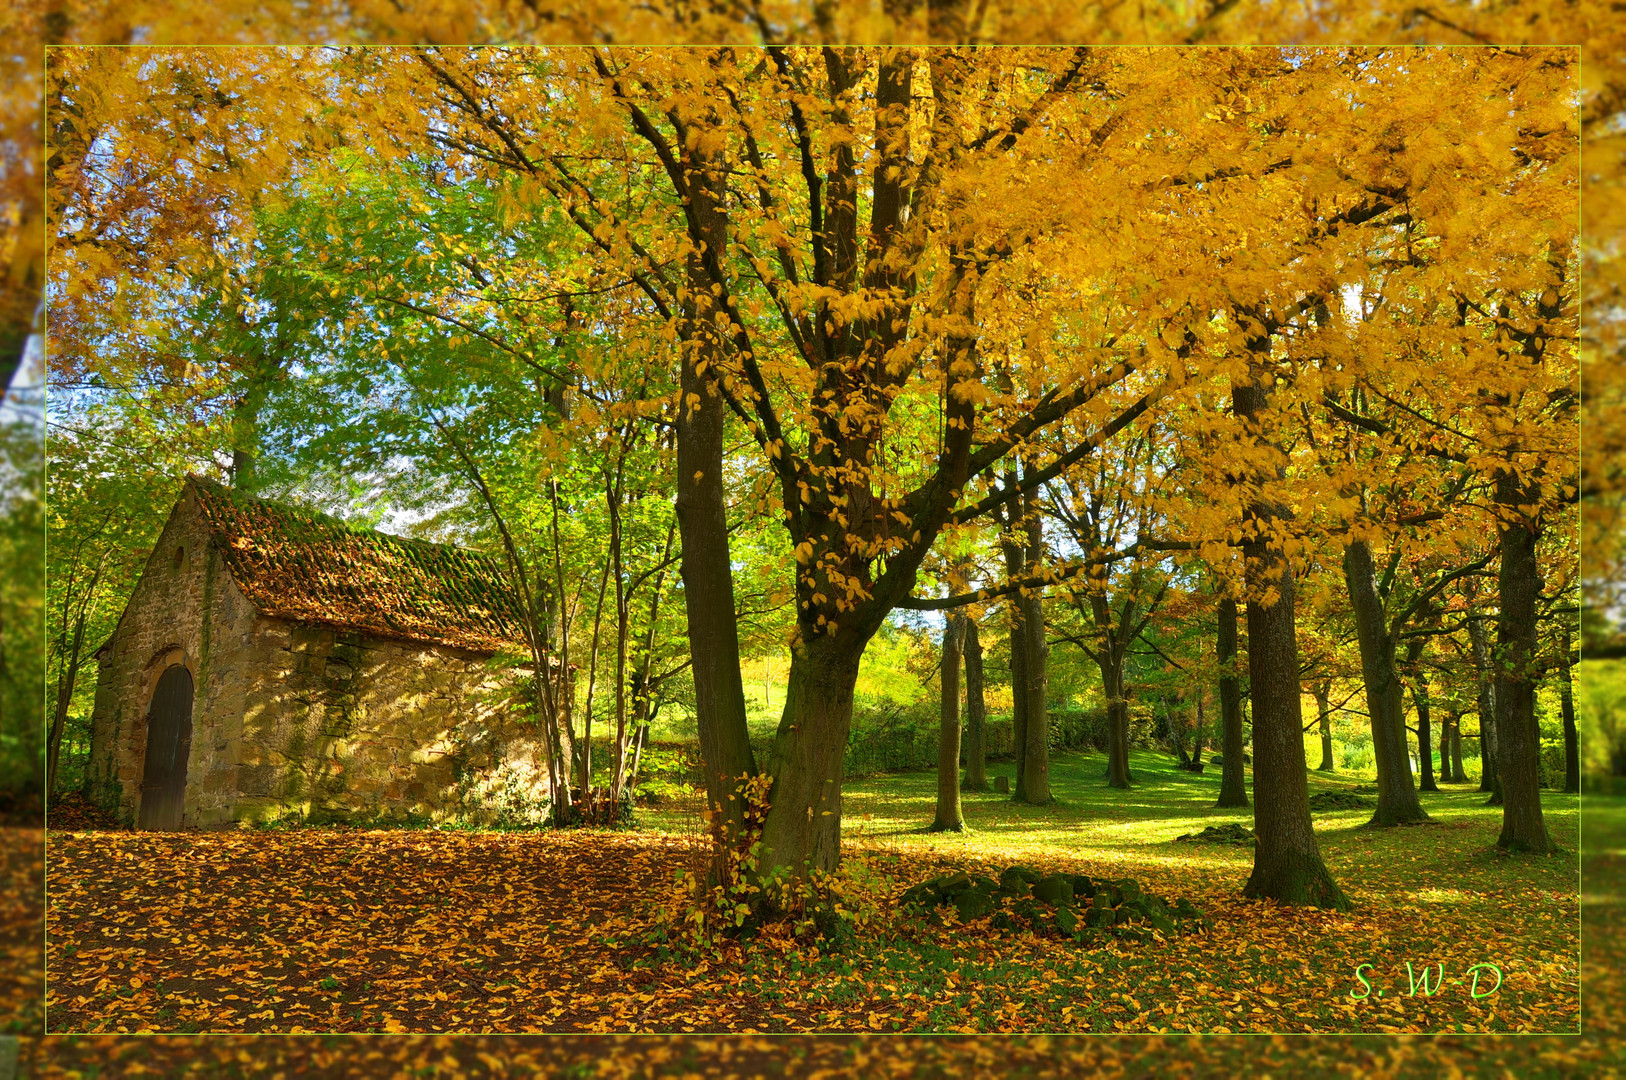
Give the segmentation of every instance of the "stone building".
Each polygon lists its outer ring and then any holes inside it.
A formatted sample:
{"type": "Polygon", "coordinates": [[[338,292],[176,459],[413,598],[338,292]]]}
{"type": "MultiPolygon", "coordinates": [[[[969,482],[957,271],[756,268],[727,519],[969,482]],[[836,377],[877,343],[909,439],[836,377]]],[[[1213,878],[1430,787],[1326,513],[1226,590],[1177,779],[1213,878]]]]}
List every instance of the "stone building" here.
{"type": "Polygon", "coordinates": [[[170,829],[283,819],[313,823],[459,819],[477,822],[538,820],[545,811],[546,776],[540,740],[514,706],[511,679],[488,663],[499,650],[523,645],[518,606],[499,561],[472,551],[354,528],[324,515],[259,500],[195,476],[187,481],[113,635],[99,650],[89,773],[90,795],[116,816],[141,828],[170,829]]]}

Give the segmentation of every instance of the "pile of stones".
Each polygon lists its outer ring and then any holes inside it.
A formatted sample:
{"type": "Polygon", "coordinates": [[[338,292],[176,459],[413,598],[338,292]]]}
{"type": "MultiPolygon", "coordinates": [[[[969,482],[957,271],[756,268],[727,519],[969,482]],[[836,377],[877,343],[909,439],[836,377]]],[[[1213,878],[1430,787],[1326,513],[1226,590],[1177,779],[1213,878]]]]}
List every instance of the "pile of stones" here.
{"type": "Polygon", "coordinates": [[[1201,914],[1185,897],[1171,902],[1147,892],[1133,879],[1095,881],[1084,875],[1042,874],[1024,866],[1012,866],[1001,873],[999,880],[957,872],[911,886],[898,900],[905,912],[918,914],[952,906],[962,923],[991,915],[994,927],[1007,930],[1027,929],[1042,936],[1069,937],[1081,942],[1098,930],[1141,942],[1150,939],[1154,930],[1169,938],[1182,931],[1202,930],[1201,914]]]}
{"type": "Polygon", "coordinates": [[[1184,834],[1177,837],[1176,841],[1202,842],[1248,846],[1256,846],[1256,838],[1252,830],[1235,823],[1228,823],[1221,826],[1208,826],[1199,833],[1184,834]]]}
{"type": "Polygon", "coordinates": [[[1363,796],[1346,792],[1329,791],[1316,793],[1308,798],[1311,811],[1331,811],[1369,809],[1375,805],[1373,800],[1363,796]]]}

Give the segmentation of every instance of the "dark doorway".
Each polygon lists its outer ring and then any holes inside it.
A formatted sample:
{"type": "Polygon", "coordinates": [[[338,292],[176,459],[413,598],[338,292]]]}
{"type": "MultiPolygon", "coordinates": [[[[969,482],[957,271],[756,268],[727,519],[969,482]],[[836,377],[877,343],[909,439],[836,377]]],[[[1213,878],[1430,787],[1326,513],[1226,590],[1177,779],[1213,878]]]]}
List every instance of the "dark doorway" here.
{"type": "Polygon", "coordinates": [[[149,714],[138,828],[163,831],[179,830],[181,824],[192,724],[193,685],[191,675],[185,667],[176,664],[164,671],[155,690],[149,714]]]}

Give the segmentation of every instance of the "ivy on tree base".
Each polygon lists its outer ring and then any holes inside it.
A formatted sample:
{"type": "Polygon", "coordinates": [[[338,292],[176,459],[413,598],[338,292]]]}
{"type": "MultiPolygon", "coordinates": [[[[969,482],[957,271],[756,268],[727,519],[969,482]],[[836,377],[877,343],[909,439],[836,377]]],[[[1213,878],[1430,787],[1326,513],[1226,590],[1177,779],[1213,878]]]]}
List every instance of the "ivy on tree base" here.
{"type": "Polygon", "coordinates": [[[1243,897],[1251,899],[1273,899],[1284,903],[1309,905],[1331,910],[1345,911],[1352,910],[1354,905],[1343,892],[1317,856],[1313,861],[1300,859],[1281,859],[1263,873],[1258,863],[1243,890],[1243,897]]]}

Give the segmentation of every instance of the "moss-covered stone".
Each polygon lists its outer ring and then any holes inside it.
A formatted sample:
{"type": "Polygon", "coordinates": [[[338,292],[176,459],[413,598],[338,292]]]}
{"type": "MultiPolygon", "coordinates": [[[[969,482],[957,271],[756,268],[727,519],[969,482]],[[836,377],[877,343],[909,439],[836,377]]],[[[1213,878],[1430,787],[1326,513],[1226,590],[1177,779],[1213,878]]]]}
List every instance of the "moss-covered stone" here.
{"type": "Polygon", "coordinates": [[[1042,879],[1033,885],[1033,896],[1037,899],[1053,905],[1065,905],[1073,903],[1074,895],[1070,879],[1061,875],[1053,875],[1042,879]]]}
{"type": "Polygon", "coordinates": [[[1026,879],[1019,877],[1002,877],[998,889],[999,893],[1006,896],[1021,898],[1031,896],[1032,886],[1026,879]]]}
{"type": "Polygon", "coordinates": [[[1085,924],[1090,927],[1101,928],[1113,926],[1116,921],[1116,913],[1112,908],[1103,906],[1093,906],[1085,913],[1085,924]]]}
{"type": "Polygon", "coordinates": [[[1253,846],[1257,843],[1254,834],[1246,827],[1236,823],[1228,823],[1221,826],[1208,826],[1198,833],[1182,834],[1176,838],[1176,842],[1199,842],[1225,844],[1241,846],[1253,846]]]}
{"type": "Polygon", "coordinates": [[[987,916],[993,913],[996,906],[993,894],[978,888],[968,888],[954,894],[952,902],[962,922],[987,916]]]}
{"type": "Polygon", "coordinates": [[[1331,791],[1322,791],[1310,796],[1309,801],[1310,810],[1318,812],[1369,809],[1377,805],[1373,799],[1347,792],[1331,791]]]}

